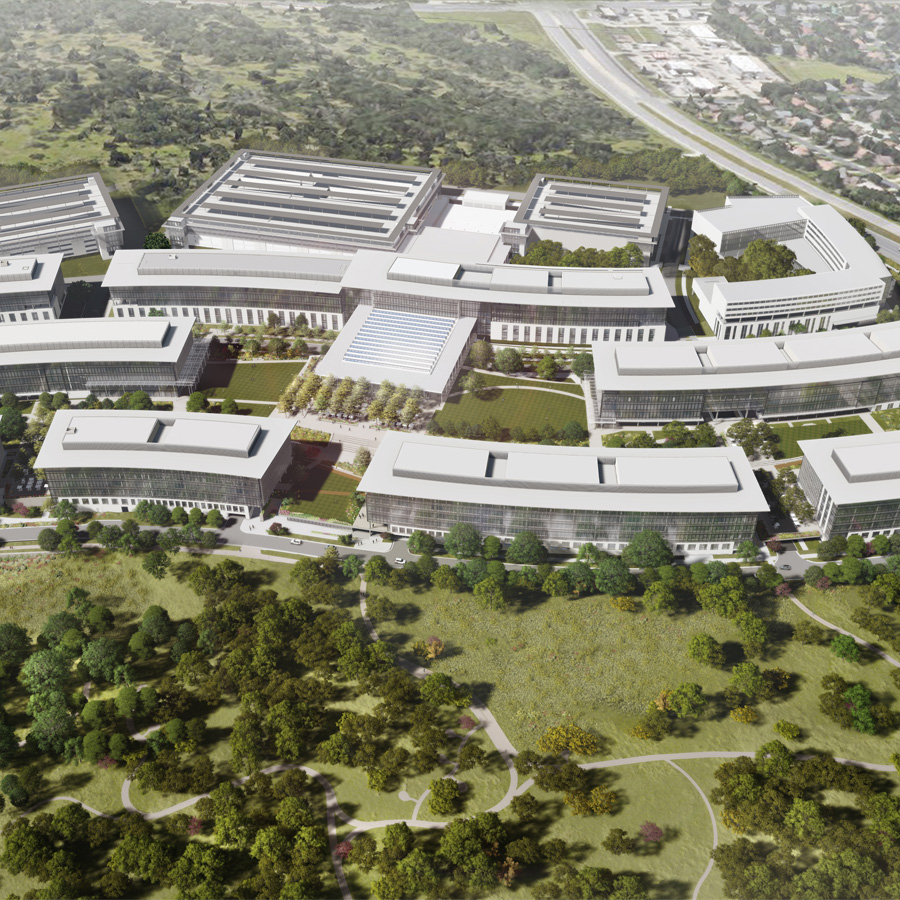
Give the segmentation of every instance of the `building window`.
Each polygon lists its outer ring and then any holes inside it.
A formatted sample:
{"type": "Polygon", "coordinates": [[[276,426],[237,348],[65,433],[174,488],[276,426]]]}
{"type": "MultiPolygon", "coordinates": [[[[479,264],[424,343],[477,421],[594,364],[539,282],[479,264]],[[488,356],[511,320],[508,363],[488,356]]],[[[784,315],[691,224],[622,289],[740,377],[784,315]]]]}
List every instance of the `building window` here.
{"type": "Polygon", "coordinates": [[[295,323],[296,313],[293,311],[289,311],[289,321],[292,327],[295,323]]]}
{"type": "Polygon", "coordinates": [[[257,309],[257,324],[265,324],[264,320],[263,311],[262,309],[257,309]]]}
{"type": "Polygon", "coordinates": [[[599,337],[599,329],[595,328],[592,331],[592,339],[591,337],[592,342],[597,342],[599,337]]]}
{"type": "Polygon", "coordinates": [[[241,309],[237,308],[235,311],[236,320],[237,324],[243,324],[243,312],[241,309]]]}
{"type": "Polygon", "coordinates": [[[211,321],[210,309],[208,307],[204,307],[203,309],[205,321],[206,323],[210,323],[211,321]]]}
{"type": "Polygon", "coordinates": [[[655,329],[650,328],[652,329],[648,329],[647,336],[647,340],[650,342],[654,341],[655,329]]]}
{"type": "Polygon", "coordinates": [[[638,329],[637,332],[637,341],[641,343],[644,339],[644,330],[642,329],[638,329]]]}
{"type": "Polygon", "coordinates": [[[182,314],[184,317],[188,317],[189,314],[188,309],[189,308],[182,308],[182,314]]]}
{"type": "Polygon", "coordinates": [[[310,326],[313,328],[319,327],[317,325],[317,314],[313,312],[314,313],[310,313],[310,326]]]}
{"type": "Polygon", "coordinates": [[[569,338],[568,342],[571,344],[574,344],[576,340],[576,332],[575,328],[569,328],[569,338]]]}
{"type": "Polygon", "coordinates": [[[139,316],[142,317],[146,317],[146,311],[143,307],[139,307],[139,316]]]}
{"type": "Polygon", "coordinates": [[[230,308],[225,308],[225,318],[228,325],[232,324],[232,312],[230,308]]]}
{"type": "Polygon", "coordinates": [[[199,308],[193,308],[193,314],[196,321],[200,320],[199,308]]]}
{"type": "Polygon", "coordinates": [[[512,337],[513,341],[519,341],[519,325],[514,325],[512,329],[512,337]]]}
{"type": "Polygon", "coordinates": [[[530,334],[531,330],[530,326],[524,326],[524,342],[530,342],[531,338],[530,334]]]}
{"type": "Polygon", "coordinates": [[[610,329],[604,329],[603,336],[603,341],[606,342],[610,340],[610,329]]]}
{"type": "Polygon", "coordinates": [[[536,327],[535,332],[535,338],[536,342],[541,342],[542,336],[542,328],[540,327],[536,327]]]}
{"type": "Polygon", "coordinates": [[[38,313],[36,312],[32,312],[32,319],[36,321],[37,320],[39,319],[38,313]]]}
{"type": "Polygon", "coordinates": [[[332,320],[332,330],[338,331],[338,324],[338,317],[336,314],[332,314],[331,318],[332,320]]]}
{"type": "Polygon", "coordinates": [[[621,341],[621,329],[615,329],[614,339],[615,343],[621,341]]]}
{"type": "Polygon", "coordinates": [[[508,326],[504,324],[501,327],[501,340],[508,340],[508,326]]]}
{"type": "Polygon", "coordinates": [[[134,309],[133,307],[129,307],[128,309],[129,317],[134,317],[134,309]]]}
{"type": "Polygon", "coordinates": [[[587,343],[587,329],[582,327],[581,332],[581,338],[580,342],[582,345],[587,343]]]}
{"type": "Polygon", "coordinates": [[[49,320],[50,316],[48,311],[44,311],[43,313],[43,317],[45,320],[49,320]]]}

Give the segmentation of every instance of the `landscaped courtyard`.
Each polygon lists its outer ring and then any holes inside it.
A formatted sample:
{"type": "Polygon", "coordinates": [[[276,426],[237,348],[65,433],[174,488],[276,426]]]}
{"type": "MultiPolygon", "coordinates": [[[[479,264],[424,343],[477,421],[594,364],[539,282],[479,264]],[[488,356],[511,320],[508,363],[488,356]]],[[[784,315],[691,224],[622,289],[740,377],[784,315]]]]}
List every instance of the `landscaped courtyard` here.
{"type": "Polygon", "coordinates": [[[772,429],[780,438],[778,448],[781,452],[781,458],[791,458],[803,455],[797,441],[833,437],[870,434],[872,429],[858,416],[849,416],[790,423],[772,423],[772,429]]]}
{"type": "Polygon", "coordinates": [[[244,400],[251,401],[275,401],[303,366],[304,362],[226,362],[211,364],[207,366],[201,379],[199,387],[208,398],[244,400]]]}
{"type": "Polygon", "coordinates": [[[347,507],[358,487],[359,478],[334,470],[330,465],[323,464],[314,466],[303,473],[301,482],[288,498],[282,501],[282,509],[288,508],[292,513],[327,520],[350,522],[347,513],[347,507]]]}

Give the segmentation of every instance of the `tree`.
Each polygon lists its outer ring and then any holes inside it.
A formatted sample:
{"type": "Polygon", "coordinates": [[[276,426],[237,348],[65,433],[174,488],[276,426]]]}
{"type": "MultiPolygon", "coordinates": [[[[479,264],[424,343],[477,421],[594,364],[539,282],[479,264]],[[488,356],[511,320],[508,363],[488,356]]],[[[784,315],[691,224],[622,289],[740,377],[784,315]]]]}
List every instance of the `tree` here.
{"type": "Polygon", "coordinates": [[[683,683],[669,694],[667,698],[667,707],[674,712],[678,718],[697,717],[704,711],[707,701],[699,684],[694,683],[683,683]]]}
{"type": "Polygon", "coordinates": [[[621,555],[624,562],[631,568],[638,568],[657,567],[671,564],[673,557],[670,547],[658,532],[650,530],[645,530],[636,534],[623,550],[621,555]]]}
{"type": "Polygon", "coordinates": [[[483,369],[489,368],[494,358],[493,348],[489,341],[480,340],[473,343],[469,355],[469,363],[476,368],[483,369]]]}
{"type": "Polygon", "coordinates": [[[462,378],[460,383],[464,390],[470,393],[477,395],[481,393],[486,388],[486,380],[483,374],[478,371],[471,371],[469,374],[462,378]]]}
{"type": "Polygon", "coordinates": [[[750,563],[756,560],[759,551],[757,546],[753,541],[748,539],[743,541],[737,546],[735,551],[736,555],[746,563],[750,563]]]}
{"type": "Polygon", "coordinates": [[[16,407],[11,407],[7,406],[0,409],[0,439],[5,442],[19,440],[25,433],[27,422],[21,411],[16,407]]]}
{"type": "Polygon", "coordinates": [[[435,706],[446,705],[465,707],[471,703],[471,695],[462,688],[454,684],[448,675],[441,673],[431,673],[420,683],[420,694],[425,701],[435,706]]]}
{"type": "Polygon", "coordinates": [[[71,663],[61,655],[52,650],[34,652],[24,663],[19,679],[31,695],[49,694],[60,689],[68,678],[70,673],[71,663]]]}
{"type": "Polygon", "coordinates": [[[664,834],[663,830],[655,823],[646,820],[640,827],[639,831],[643,842],[646,843],[658,843],[662,841],[664,834]]]}
{"type": "Polygon", "coordinates": [[[11,773],[4,776],[0,782],[0,791],[9,798],[10,803],[17,808],[22,808],[27,805],[29,798],[29,794],[22,784],[18,775],[11,773]]]}
{"type": "Polygon", "coordinates": [[[725,654],[721,644],[709,635],[704,633],[698,633],[693,635],[689,643],[688,656],[697,662],[717,668],[721,668],[725,663],[725,654]]]}
{"type": "Polygon", "coordinates": [[[507,561],[513,563],[538,565],[545,562],[548,554],[546,549],[538,537],[533,532],[525,531],[516,535],[509,547],[506,554],[507,561]]]}
{"type": "Polygon", "coordinates": [[[382,585],[386,584],[393,570],[386,560],[381,556],[372,556],[365,565],[365,580],[369,583],[377,585],[382,585]]]}
{"type": "Polygon", "coordinates": [[[28,658],[31,647],[31,641],[25,629],[18,625],[11,623],[1,623],[0,628],[0,677],[8,677],[15,674],[22,663],[28,658]]]}
{"type": "Polygon", "coordinates": [[[521,356],[517,350],[511,347],[505,347],[496,354],[495,361],[498,370],[507,374],[521,371],[524,367],[523,361],[521,356]]]}
{"type": "Polygon", "coordinates": [[[159,581],[164,578],[170,565],[171,561],[165,552],[160,550],[148,553],[144,558],[142,562],[142,566],[143,570],[159,581]]]}
{"type": "Polygon", "coordinates": [[[445,549],[449,554],[463,559],[477,556],[481,553],[482,539],[477,530],[470,523],[460,522],[453,525],[443,541],[445,549]]]}
{"type": "Polygon", "coordinates": [[[677,608],[677,600],[674,592],[663,580],[650,584],[647,588],[642,599],[647,609],[654,612],[670,611],[677,608]]]}
{"type": "Polygon", "coordinates": [[[52,510],[53,515],[60,519],[72,519],[76,516],[78,511],[76,506],[71,501],[63,499],[56,503],[52,510]]]}
{"type": "Polygon", "coordinates": [[[432,813],[439,815],[453,815],[457,810],[461,795],[458,784],[451,778],[434,780],[430,783],[429,808],[432,813]]]}
{"type": "Polygon", "coordinates": [[[708,236],[701,234],[696,234],[688,241],[689,254],[688,259],[696,276],[701,277],[713,276],[715,267],[720,259],[715,249],[715,244],[708,236]]]}
{"type": "Polygon", "coordinates": [[[52,529],[43,529],[39,532],[37,541],[40,548],[45,551],[51,552],[57,550],[62,539],[60,535],[52,529]]]}
{"type": "Polygon", "coordinates": [[[549,380],[555,380],[558,373],[559,367],[556,361],[553,357],[548,355],[541,358],[536,367],[536,371],[540,379],[549,380]]]}
{"type": "Polygon", "coordinates": [[[408,545],[410,552],[419,555],[433,555],[436,548],[436,542],[433,536],[421,530],[414,530],[408,539],[408,545]]]}
{"type": "Polygon", "coordinates": [[[768,692],[768,684],[760,670],[755,664],[748,662],[737,664],[733,669],[730,685],[740,691],[752,700],[759,699],[768,692]]]}
{"type": "Polygon", "coordinates": [[[853,662],[858,662],[860,655],[859,646],[851,636],[844,634],[838,634],[832,640],[829,646],[833,653],[840,658],[853,662]]]}
{"type": "Polygon", "coordinates": [[[492,575],[476,583],[473,589],[474,596],[484,608],[497,610],[506,608],[508,601],[508,592],[507,585],[496,577],[492,575]]]}
{"type": "Polygon", "coordinates": [[[572,361],[572,371],[581,381],[588,375],[594,373],[594,363],[593,354],[586,352],[575,354],[572,361]]]}
{"type": "Polygon", "coordinates": [[[169,239],[163,231],[155,231],[147,234],[144,241],[144,249],[159,250],[171,249],[171,244],[169,239]]]}
{"type": "Polygon", "coordinates": [[[167,642],[170,638],[173,630],[173,626],[168,613],[164,608],[158,605],[151,605],[145,610],[140,627],[140,630],[148,635],[155,645],[167,642]]]}
{"type": "Polygon", "coordinates": [[[89,642],[85,648],[81,661],[92,680],[100,680],[113,681],[116,667],[122,664],[124,660],[124,649],[121,643],[105,637],[99,637],[89,642]]]}
{"type": "Polygon", "coordinates": [[[220,409],[221,414],[228,415],[235,415],[239,414],[239,408],[236,402],[233,398],[225,398],[222,403],[220,409]]]}
{"type": "Polygon", "coordinates": [[[204,412],[209,406],[206,396],[200,391],[194,391],[189,397],[186,404],[186,410],[189,412],[204,412]]]}

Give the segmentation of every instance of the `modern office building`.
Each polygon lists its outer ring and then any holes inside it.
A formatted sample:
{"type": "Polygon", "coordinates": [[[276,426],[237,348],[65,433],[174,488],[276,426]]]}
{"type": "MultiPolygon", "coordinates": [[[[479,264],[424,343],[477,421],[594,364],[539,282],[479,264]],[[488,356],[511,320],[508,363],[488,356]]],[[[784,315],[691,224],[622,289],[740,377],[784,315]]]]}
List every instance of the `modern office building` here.
{"type": "Polygon", "coordinates": [[[656,185],[617,183],[539,174],[533,180],[513,219],[502,228],[503,241],[523,255],[531,243],[542,240],[559,241],[567,250],[585,246],[606,251],[633,241],[644,253],[646,262],[655,261],[665,228],[668,188],[656,185]]]}
{"type": "Polygon", "coordinates": [[[880,534],[889,535],[900,529],[900,432],[886,433],[799,442],[804,457],[798,478],[808,500],[815,509],[815,519],[819,523],[823,539],[838,535],[858,534],[868,539],[880,534]]]}
{"type": "Polygon", "coordinates": [[[665,340],[666,314],[674,305],[660,269],[581,269],[452,262],[422,259],[401,254],[362,249],[352,256],[188,250],[176,251],[119,251],[102,282],[108,288],[117,318],[146,317],[152,308],[204,322],[263,323],[271,311],[285,324],[292,324],[302,312],[309,325],[334,330],[342,328],[358,306],[450,318],[474,318],[476,336],[511,342],[584,345],[593,341],[658,342],[665,340]]]}
{"type": "Polygon", "coordinates": [[[421,228],[430,205],[439,192],[442,174],[438,169],[309,157],[263,151],[241,150],[171,214],[163,226],[173,248],[197,247],[264,252],[288,252],[305,247],[352,250],[361,247],[377,247],[394,251],[421,228]]]}
{"type": "Polygon", "coordinates": [[[92,173],[87,175],[0,188],[0,254],[18,256],[61,253],[66,257],[100,254],[106,260],[123,244],[124,229],[113,202],[99,173],[92,173]]]}
{"type": "Polygon", "coordinates": [[[724,208],[695,212],[692,226],[695,233],[709,236],[721,255],[737,255],[756,239],[773,239],[795,251],[798,264],[815,274],[760,281],[730,283],[721,276],[694,279],[693,288],[699,300],[700,310],[717,338],[728,340],[760,335],[766,329],[771,335],[799,330],[806,332],[827,331],[837,327],[874,322],[879,309],[893,287],[893,278],[877,254],[839,212],[827,205],[815,206],[798,197],[728,198],[724,208]]]}
{"type": "Polygon", "coordinates": [[[528,344],[587,344],[593,341],[652,342],[665,340],[666,312],[674,306],[660,268],[624,269],[559,268],[481,263],[474,264],[414,259],[398,254],[359,250],[350,263],[342,280],[345,311],[351,311],[358,305],[439,316],[477,319],[475,329],[477,337],[528,344]]]}
{"type": "Polygon", "coordinates": [[[0,324],[58,319],[65,294],[65,283],[61,268],[63,253],[55,253],[24,257],[0,257],[0,324]]]}
{"type": "Polygon", "coordinates": [[[363,376],[374,385],[386,379],[413,388],[420,387],[428,399],[441,402],[445,400],[465,362],[474,339],[475,320],[471,318],[452,318],[402,312],[359,306],[316,368],[318,375],[358,379],[363,376]]]}
{"type": "Polygon", "coordinates": [[[270,313],[276,314],[282,324],[293,325],[301,314],[310,326],[335,331],[344,326],[345,317],[341,282],[351,258],[336,254],[301,254],[191,250],[121,250],[114,257],[102,283],[108,289],[116,318],[145,318],[153,308],[173,317],[184,317],[204,323],[264,324],[270,313]]]}
{"type": "Polygon", "coordinates": [[[189,393],[195,389],[209,354],[209,339],[194,339],[190,321],[154,317],[142,323],[126,322],[109,318],[68,320],[12,325],[3,329],[0,345],[0,387],[20,395],[36,395],[42,392],[92,392],[99,396],[118,395],[126,391],[144,390],[152,395],[175,395],[189,393]]]}
{"type": "Polygon", "coordinates": [[[67,499],[83,510],[129,512],[141,500],[184,508],[217,509],[227,514],[256,515],[262,509],[291,463],[290,433],[294,422],[288,420],[193,413],[162,413],[154,411],[62,410],[55,415],[35,465],[45,472],[51,494],[56,500],[67,499]]]}
{"type": "Polygon", "coordinates": [[[747,459],[738,448],[659,450],[552,447],[460,440],[390,432],[384,436],[358,488],[366,494],[366,516],[371,527],[406,536],[418,528],[441,538],[458,522],[468,522],[485,535],[494,535],[507,542],[523,531],[532,531],[550,546],[576,547],[589,541],[606,550],[618,551],[640,530],[651,529],[660,532],[678,553],[729,552],[741,541],[752,538],[759,515],[768,507],[747,459]]]}
{"type": "Polygon", "coordinates": [[[900,406],[900,322],[821,334],[756,339],[740,343],[702,339],[690,342],[671,342],[656,347],[593,345],[595,369],[593,377],[594,417],[597,425],[650,424],[679,420],[690,422],[726,417],[795,418],[900,406]]]}

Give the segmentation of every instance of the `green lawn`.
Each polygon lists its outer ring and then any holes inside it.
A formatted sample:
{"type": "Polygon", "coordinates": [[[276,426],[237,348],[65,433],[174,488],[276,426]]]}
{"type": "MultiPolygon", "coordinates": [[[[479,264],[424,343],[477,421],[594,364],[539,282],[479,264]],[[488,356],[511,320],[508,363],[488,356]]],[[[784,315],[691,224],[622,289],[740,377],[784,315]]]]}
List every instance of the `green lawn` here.
{"type": "Polygon", "coordinates": [[[701,193],[671,196],[669,201],[671,208],[689,210],[700,210],[717,208],[722,206],[725,200],[726,194],[722,192],[710,191],[701,193]]]}
{"type": "Polygon", "coordinates": [[[847,435],[859,435],[868,434],[872,431],[859,416],[833,417],[829,423],[824,419],[791,423],[772,423],[772,430],[779,435],[780,440],[778,446],[783,458],[790,458],[802,455],[797,442],[801,440],[819,439],[828,436],[839,436],[835,432],[841,431],[847,435]]]}
{"type": "Polygon", "coordinates": [[[466,421],[472,424],[482,423],[489,417],[493,417],[505,430],[518,426],[526,429],[533,428],[539,429],[548,424],[557,429],[574,420],[587,427],[585,404],[583,399],[575,396],[570,398],[540,390],[524,389],[487,389],[479,396],[467,393],[450,397],[435,417],[439,424],[466,421]]]}
{"type": "Polygon", "coordinates": [[[767,56],[766,60],[771,67],[789,81],[798,82],[808,79],[820,80],[837,78],[843,80],[848,76],[878,83],[889,77],[889,73],[854,65],[841,65],[817,59],[800,59],[777,56],[767,56]]]}
{"type": "Polygon", "coordinates": [[[702,334],[709,337],[714,336],[714,333],[700,310],[699,299],[692,288],[693,278],[684,277],[684,288],[688,293],[688,299],[699,322],[702,330],[702,334]]]}
{"type": "MultiPolygon", "coordinates": [[[[500,375],[487,373],[483,376],[488,386],[528,386],[549,388],[571,394],[580,397],[584,396],[582,386],[569,381],[549,381],[541,379],[500,375]]],[[[460,389],[455,386],[455,390],[460,389]]]]}
{"type": "Polygon", "coordinates": [[[607,738],[609,758],[700,750],[752,750],[773,737],[772,726],[779,718],[797,723],[804,731],[796,750],[814,748],[845,757],[888,764],[894,741],[840,729],[818,711],[821,677],[833,671],[850,681],[861,681],[888,704],[900,709],[889,665],[880,660],[860,665],[840,660],[825,646],[804,646],[788,638],[791,624],[810,620],[789,601],[770,599],[762,610],[774,636],[765,666],[779,666],[792,674],[792,689],[786,696],[758,706],[759,722],[747,726],[713,711],[698,721],[675,726],[672,735],[659,742],[642,741],[628,735],[638,716],[662,689],[686,682],[700,683],[707,697],[721,692],[730,678],[730,667],[742,660],[737,631],[731,623],[694,605],[674,616],[615,611],[604,597],[534,599],[501,612],[481,609],[469,593],[456,595],[443,591],[396,590],[379,587],[377,593],[389,596],[401,610],[397,620],[380,624],[379,633],[404,653],[410,653],[414,641],[436,635],[446,643],[449,653],[435,661],[434,668],[461,682],[475,684],[517,749],[532,747],[548,726],[571,720],[607,738]],[[685,654],[690,637],[702,630],[724,643],[730,663],[724,671],[697,665],[685,654]]]}
{"type": "Polygon", "coordinates": [[[643,430],[622,430],[624,431],[613,432],[602,436],[603,445],[609,445],[608,439],[614,436],[621,436],[627,440],[629,437],[644,433],[643,430]]]}
{"type": "Polygon", "coordinates": [[[82,276],[104,275],[109,267],[111,260],[103,260],[99,254],[87,256],[64,259],[61,265],[62,273],[65,278],[72,278],[82,276]]]}
{"type": "MultiPolygon", "coordinates": [[[[276,409],[273,404],[260,403],[238,402],[238,415],[243,415],[264,417],[268,417],[276,409]]],[[[210,405],[210,412],[219,412],[221,409],[221,403],[214,403],[210,405]]]]}
{"type": "Polygon", "coordinates": [[[884,430],[888,431],[892,431],[900,429],[900,409],[888,409],[890,410],[875,411],[871,413],[873,417],[884,430]]]}
{"type": "Polygon", "coordinates": [[[237,400],[260,401],[277,401],[279,396],[304,365],[304,362],[240,362],[236,363],[215,363],[207,366],[200,383],[200,388],[208,398],[223,398],[230,397],[237,400]]]}
{"type": "Polygon", "coordinates": [[[291,497],[282,501],[282,508],[287,507],[293,512],[304,515],[327,520],[349,521],[346,515],[346,510],[349,500],[359,484],[359,480],[348,475],[335,471],[327,466],[315,466],[307,472],[301,484],[291,497]]]}

